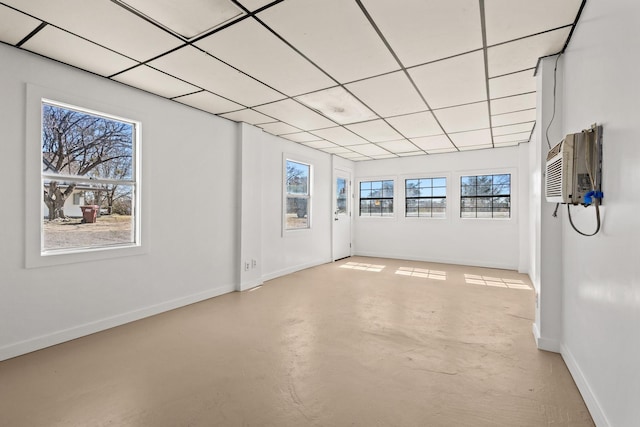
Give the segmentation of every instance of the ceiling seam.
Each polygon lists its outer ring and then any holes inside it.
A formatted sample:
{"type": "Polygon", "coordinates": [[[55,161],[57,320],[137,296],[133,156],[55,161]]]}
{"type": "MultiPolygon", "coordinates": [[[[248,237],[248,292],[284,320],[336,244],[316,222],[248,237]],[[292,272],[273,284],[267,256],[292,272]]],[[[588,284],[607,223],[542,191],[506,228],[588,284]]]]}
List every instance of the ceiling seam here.
{"type": "Polygon", "coordinates": [[[560,53],[564,53],[566,50],[571,40],[572,36],[580,18],[584,8],[586,5],[587,0],[583,0],[578,11],[575,19],[572,25],[570,32],[564,45],[560,53]]]}
{"type": "Polygon", "coordinates": [[[491,99],[489,79],[488,50],[487,43],[486,24],[485,5],[484,0],[479,0],[479,4],[483,50],[484,61],[485,81],[486,94],[488,114],[489,126],[492,147],[495,148],[495,144],[493,132],[493,128],[491,108],[491,99]]]}
{"type": "MultiPolygon", "coordinates": [[[[431,110],[431,107],[413,79],[387,40],[378,26],[373,19],[373,18],[360,0],[355,0],[368,21],[398,64],[428,109],[431,110]]],[[[443,132],[447,137],[452,145],[459,151],[459,149],[449,136],[435,114],[431,113],[434,119],[443,132]]],[[[413,144],[421,151],[428,153],[411,141],[409,141],[413,144]]]]}
{"type": "Polygon", "coordinates": [[[498,116],[501,116],[509,114],[522,112],[527,111],[535,110],[537,108],[533,107],[535,108],[526,108],[518,110],[515,110],[503,113],[498,113],[492,115],[496,117],[498,116]]]}
{"type": "Polygon", "coordinates": [[[16,44],[15,47],[19,48],[30,39],[38,33],[48,25],[45,21],[41,21],[41,23],[34,29],[16,44]]]}
{"type": "MultiPolygon", "coordinates": [[[[535,67],[530,67],[532,68],[528,68],[511,72],[502,74],[501,75],[489,76],[489,80],[499,78],[506,77],[520,73],[524,73],[523,72],[535,70],[535,67]]],[[[556,54],[552,55],[550,56],[556,56],[554,55],[556,54]]]]}
{"type": "Polygon", "coordinates": [[[572,23],[570,24],[561,25],[561,26],[546,30],[531,34],[519,37],[487,46],[487,48],[492,48],[511,43],[523,40],[545,34],[571,27],[575,24],[572,23]]]}

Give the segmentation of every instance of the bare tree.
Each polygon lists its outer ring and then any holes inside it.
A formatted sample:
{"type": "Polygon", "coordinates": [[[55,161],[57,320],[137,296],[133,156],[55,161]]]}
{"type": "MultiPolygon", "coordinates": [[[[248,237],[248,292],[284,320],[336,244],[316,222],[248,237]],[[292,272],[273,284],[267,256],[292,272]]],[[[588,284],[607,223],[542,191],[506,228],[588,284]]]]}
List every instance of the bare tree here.
{"type": "MultiPolygon", "coordinates": [[[[116,175],[122,168],[123,164],[131,164],[132,152],[132,124],[48,104],[43,104],[43,119],[42,140],[43,166],[45,172],[55,175],[64,175],[87,179],[94,177],[107,178],[121,177],[116,175]]],[[[52,178],[44,187],[44,201],[49,211],[49,220],[64,217],[63,205],[78,185],[77,181],[65,182],[52,178]]],[[[125,177],[130,175],[130,167],[126,167],[125,177]]]]}

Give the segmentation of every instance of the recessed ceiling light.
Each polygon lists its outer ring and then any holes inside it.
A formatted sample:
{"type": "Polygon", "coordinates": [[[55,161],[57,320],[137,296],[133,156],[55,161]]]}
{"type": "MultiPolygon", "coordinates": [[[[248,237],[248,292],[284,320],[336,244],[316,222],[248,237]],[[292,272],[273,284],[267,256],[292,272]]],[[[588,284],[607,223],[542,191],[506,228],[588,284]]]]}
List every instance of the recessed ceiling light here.
{"type": "Polygon", "coordinates": [[[192,39],[244,14],[241,9],[229,0],[188,0],[184,1],[172,0],[112,0],[116,3],[147,19],[188,40],[192,39]]]}
{"type": "Polygon", "coordinates": [[[336,87],[329,89],[320,91],[296,97],[296,99],[308,107],[319,112],[340,124],[346,124],[376,119],[377,115],[368,108],[342,87],[336,87]]]}

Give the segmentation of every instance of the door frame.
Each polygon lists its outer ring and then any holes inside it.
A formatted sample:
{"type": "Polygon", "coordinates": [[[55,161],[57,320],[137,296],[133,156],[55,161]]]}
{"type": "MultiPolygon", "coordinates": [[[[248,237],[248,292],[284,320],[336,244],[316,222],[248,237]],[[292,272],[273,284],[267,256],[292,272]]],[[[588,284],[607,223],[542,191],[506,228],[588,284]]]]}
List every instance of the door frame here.
{"type": "Polygon", "coordinates": [[[336,259],[336,247],[335,249],[337,228],[335,224],[335,213],[337,209],[336,195],[337,187],[337,180],[338,176],[347,177],[349,194],[347,195],[348,205],[349,243],[350,244],[348,257],[353,255],[353,223],[354,201],[353,178],[353,170],[344,167],[334,166],[332,170],[331,199],[331,209],[330,213],[331,231],[331,259],[334,263],[336,259]]]}

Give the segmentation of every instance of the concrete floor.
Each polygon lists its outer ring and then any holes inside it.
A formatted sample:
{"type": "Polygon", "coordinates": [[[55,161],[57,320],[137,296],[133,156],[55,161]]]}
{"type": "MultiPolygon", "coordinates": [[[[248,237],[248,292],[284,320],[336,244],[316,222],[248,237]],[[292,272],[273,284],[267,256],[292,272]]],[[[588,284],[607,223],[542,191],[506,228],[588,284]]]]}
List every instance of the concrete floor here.
{"type": "Polygon", "coordinates": [[[394,260],[355,257],[272,280],[252,291],[229,294],[0,363],[0,426],[445,426],[593,426],[593,422],[560,355],[536,350],[531,331],[535,299],[527,277],[511,271],[394,260]]]}

